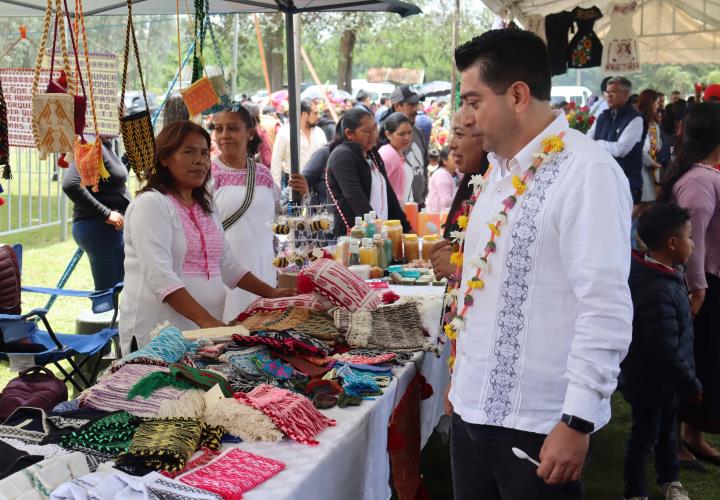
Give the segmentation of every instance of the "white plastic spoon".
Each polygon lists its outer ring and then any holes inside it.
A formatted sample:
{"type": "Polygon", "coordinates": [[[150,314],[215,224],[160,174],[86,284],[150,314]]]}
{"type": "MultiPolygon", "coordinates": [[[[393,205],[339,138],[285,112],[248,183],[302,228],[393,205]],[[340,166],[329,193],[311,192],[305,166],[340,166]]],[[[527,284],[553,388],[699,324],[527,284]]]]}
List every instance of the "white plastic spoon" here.
{"type": "Polygon", "coordinates": [[[538,467],[540,467],[541,463],[537,461],[530,457],[527,453],[520,449],[513,446],[512,450],[514,454],[517,458],[527,460],[529,461],[538,467]]]}

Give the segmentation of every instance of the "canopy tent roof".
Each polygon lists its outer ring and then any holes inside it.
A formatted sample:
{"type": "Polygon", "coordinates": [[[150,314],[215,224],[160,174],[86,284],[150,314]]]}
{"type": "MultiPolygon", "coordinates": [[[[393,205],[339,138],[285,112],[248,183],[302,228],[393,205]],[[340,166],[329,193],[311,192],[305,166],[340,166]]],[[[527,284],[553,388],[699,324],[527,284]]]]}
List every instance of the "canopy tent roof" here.
{"type": "MultiPolygon", "coordinates": [[[[398,14],[404,17],[422,12],[417,6],[398,0],[299,0],[294,2],[286,0],[210,0],[210,9],[212,14],[233,13],[263,13],[284,12],[288,13],[356,11],[387,12],[398,14]]],[[[0,0],[0,16],[41,16],[46,9],[46,0],[0,0]]],[[[126,2],[119,0],[84,0],[83,5],[85,15],[125,15],[127,10],[126,2]]],[[[133,11],[134,15],[152,15],[175,14],[175,3],[171,0],[133,0],[133,11]]],[[[189,9],[193,10],[192,1],[189,9]]]]}
{"type": "MultiPolygon", "coordinates": [[[[638,35],[641,54],[641,63],[656,64],[683,64],[716,63],[720,62],[720,0],[638,0],[639,7],[633,21],[635,30],[638,35]]],[[[602,42],[610,27],[609,7],[613,1],[583,2],[576,0],[483,0],[487,7],[496,13],[506,8],[521,23],[529,14],[538,14],[545,15],[572,9],[578,6],[589,7],[596,4],[605,16],[595,24],[595,30],[602,42]]]]}

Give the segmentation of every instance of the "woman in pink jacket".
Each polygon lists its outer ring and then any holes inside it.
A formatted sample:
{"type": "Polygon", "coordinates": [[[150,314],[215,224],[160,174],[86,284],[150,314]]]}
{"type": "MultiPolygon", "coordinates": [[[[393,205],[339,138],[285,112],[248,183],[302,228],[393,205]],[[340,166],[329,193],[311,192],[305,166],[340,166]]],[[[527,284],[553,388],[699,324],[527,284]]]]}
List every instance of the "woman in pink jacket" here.
{"type": "Polygon", "coordinates": [[[404,154],[412,142],[412,123],[404,113],[394,112],[381,123],[380,140],[384,145],[379,148],[379,153],[385,165],[388,179],[401,205],[410,200],[411,187],[413,178],[412,168],[405,161],[404,154]]]}
{"type": "Polygon", "coordinates": [[[444,211],[448,211],[452,204],[458,184],[457,167],[454,160],[449,154],[449,149],[446,145],[441,152],[439,166],[431,176],[429,182],[429,190],[427,200],[427,210],[431,213],[440,213],[444,211]]]}

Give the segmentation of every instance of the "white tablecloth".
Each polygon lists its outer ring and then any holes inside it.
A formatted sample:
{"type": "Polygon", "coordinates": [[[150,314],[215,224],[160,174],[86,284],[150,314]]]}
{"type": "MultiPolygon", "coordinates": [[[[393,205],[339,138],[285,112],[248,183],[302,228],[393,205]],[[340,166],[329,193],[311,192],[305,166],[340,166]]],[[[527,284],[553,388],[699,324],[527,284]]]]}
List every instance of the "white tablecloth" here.
{"type": "MultiPolygon", "coordinates": [[[[387,449],[387,429],[391,415],[419,368],[433,388],[433,396],[421,403],[421,447],[425,445],[433,430],[443,413],[443,393],[449,381],[447,359],[450,348],[446,345],[441,357],[428,353],[416,353],[413,362],[394,369],[395,376],[382,395],[372,401],[366,400],[358,407],[334,408],[323,412],[337,421],[337,425],[322,432],[317,438],[321,443],[317,446],[307,446],[285,440],[279,443],[242,443],[238,445],[241,449],[285,462],[286,470],[244,495],[245,499],[300,499],[377,500],[390,498],[390,467],[387,449]]],[[[439,287],[392,287],[401,295],[442,295],[443,289],[439,287]]]]}

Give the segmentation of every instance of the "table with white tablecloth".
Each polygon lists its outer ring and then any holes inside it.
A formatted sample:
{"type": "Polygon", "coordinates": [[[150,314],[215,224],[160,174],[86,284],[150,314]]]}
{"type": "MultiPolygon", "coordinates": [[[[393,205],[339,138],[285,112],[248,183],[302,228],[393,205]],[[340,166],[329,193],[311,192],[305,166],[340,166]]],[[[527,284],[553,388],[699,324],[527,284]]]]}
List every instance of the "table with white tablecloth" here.
{"type": "MultiPolygon", "coordinates": [[[[337,425],[322,432],[317,438],[321,443],[317,446],[303,445],[287,440],[277,443],[240,443],[238,447],[259,455],[276,459],[287,464],[284,471],[244,495],[245,499],[302,499],[377,500],[390,498],[390,463],[387,449],[388,425],[392,414],[417,372],[423,374],[433,389],[433,395],[420,403],[421,448],[425,445],[443,413],[443,393],[449,382],[447,359],[450,349],[447,343],[439,357],[432,353],[416,353],[412,361],[401,367],[393,368],[394,376],[383,395],[371,400],[364,400],[360,406],[323,410],[324,414],[337,421],[337,425]]],[[[392,287],[400,295],[440,296],[444,289],[437,287],[392,287]]],[[[440,310],[434,312],[439,329],[440,310]]]]}

